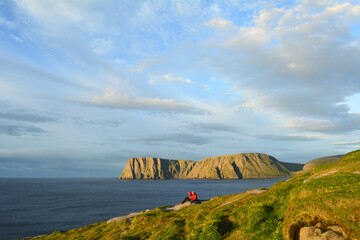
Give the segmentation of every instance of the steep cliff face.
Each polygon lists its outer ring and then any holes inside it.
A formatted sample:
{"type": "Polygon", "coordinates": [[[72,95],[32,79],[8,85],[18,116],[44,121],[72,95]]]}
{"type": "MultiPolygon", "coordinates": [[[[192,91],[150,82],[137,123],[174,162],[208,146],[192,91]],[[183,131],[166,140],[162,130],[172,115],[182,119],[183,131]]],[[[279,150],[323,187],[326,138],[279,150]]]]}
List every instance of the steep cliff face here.
{"type": "Polygon", "coordinates": [[[124,170],[119,179],[178,179],[183,178],[189,173],[196,162],[188,160],[173,160],[157,158],[130,158],[124,170]]]}
{"type": "Polygon", "coordinates": [[[124,170],[119,179],[231,179],[254,178],[288,177],[292,173],[274,158],[266,154],[252,153],[247,153],[245,154],[241,154],[213,157],[204,159],[198,162],[187,160],[172,160],[156,158],[130,158],[124,170]]]}
{"type": "Polygon", "coordinates": [[[264,178],[283,177],[287,177],[291,175],[291,172],[279,163],[279,161],[269,155],[256,153],[247,153],[243,154],[229,155],[224,156],[214,157],[204,159],[198,162],[193,168],[186,178],[203,179],[230,179],[253,178],[264,178]]]}

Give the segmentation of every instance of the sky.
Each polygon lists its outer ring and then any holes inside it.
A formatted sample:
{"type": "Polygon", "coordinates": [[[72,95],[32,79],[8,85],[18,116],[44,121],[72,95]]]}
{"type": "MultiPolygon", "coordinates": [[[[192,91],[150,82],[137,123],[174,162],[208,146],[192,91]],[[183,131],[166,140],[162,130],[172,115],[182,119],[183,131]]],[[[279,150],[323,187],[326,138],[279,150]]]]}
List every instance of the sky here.
{"type": "Polygon", "coordinates": [[[298,1],[224,0],[220,1],[188,0],[156,0],[152,1],[120,0],[2,0],[0,4],[0,177],[119,177],[130,157],[158,157],[172,159],[200,160],[207,157],[252,152],[265,153],[285,162],[304,163],[316,158],[346,153],[360,148],[360,5],[358,1],[298,1]]]}

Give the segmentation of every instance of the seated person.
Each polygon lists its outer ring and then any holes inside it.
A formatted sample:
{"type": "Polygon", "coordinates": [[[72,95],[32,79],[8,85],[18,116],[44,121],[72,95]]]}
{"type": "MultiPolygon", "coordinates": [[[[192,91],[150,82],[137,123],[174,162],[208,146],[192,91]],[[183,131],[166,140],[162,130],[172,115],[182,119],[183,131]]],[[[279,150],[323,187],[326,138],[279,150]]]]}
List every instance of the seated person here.
{"type": "Polygon", "coordinates": [[[201,203],[200,200],[199,201],[196,194],[193,190],[192,192],[188,192],[189,197],[185,197],[185,199],[181,202],[179,203],[182,204],[186,202],[186,201],[190,201],[192,203],[201,203]]]}

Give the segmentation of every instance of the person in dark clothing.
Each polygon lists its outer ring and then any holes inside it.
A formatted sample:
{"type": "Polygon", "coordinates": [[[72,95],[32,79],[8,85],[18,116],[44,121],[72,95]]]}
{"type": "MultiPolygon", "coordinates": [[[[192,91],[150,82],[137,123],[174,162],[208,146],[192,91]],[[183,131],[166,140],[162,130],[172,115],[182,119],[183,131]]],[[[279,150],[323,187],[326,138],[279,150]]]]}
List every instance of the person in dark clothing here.
{"type": "Polygon", "coordinates": [[[185,197],[185,199],[181,202],[179,203],[182,204],[186,202],[186,201],[190,201],[192,203],[200,203],[200,199],[199,201],[196,194],[193,190],[192,192],[188,192],[189,197],[185,197]]]}

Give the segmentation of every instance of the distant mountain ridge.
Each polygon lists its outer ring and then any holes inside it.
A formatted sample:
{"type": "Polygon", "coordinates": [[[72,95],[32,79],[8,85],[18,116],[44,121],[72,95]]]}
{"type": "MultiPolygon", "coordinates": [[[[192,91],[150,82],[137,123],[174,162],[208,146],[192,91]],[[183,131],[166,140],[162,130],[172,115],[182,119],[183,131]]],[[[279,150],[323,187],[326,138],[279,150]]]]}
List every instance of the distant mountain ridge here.
{"type": "Polygon", "coordinates": [[[189,160],[179,160],[156,158],[130,158],[124,170],[118,179],[232,179],[255,178],[264,178],[287,177],[291,176],[292,172],[285,167],[275,158],[266,154],[256,153],[243,153],[241,154],[229,155],[206,158],[198,162],[189,160]]]}

